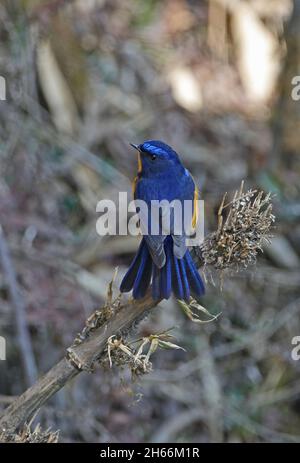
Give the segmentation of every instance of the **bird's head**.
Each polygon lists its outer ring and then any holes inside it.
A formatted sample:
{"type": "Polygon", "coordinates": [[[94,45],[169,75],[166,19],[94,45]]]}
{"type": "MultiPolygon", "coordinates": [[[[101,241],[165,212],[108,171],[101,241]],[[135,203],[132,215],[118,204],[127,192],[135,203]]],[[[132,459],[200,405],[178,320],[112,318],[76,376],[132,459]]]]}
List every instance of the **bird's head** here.
{"type": "Polygon", "coordinates": [[[139,145],[131,144],[139,153],[139,168],[145,173],[157,173],[164,172],[170,170],[172,166],[180,165],[180,161],[178,156],[176,152],[168,145],[162,141],[154,140],[148,140],[139,145]]]}

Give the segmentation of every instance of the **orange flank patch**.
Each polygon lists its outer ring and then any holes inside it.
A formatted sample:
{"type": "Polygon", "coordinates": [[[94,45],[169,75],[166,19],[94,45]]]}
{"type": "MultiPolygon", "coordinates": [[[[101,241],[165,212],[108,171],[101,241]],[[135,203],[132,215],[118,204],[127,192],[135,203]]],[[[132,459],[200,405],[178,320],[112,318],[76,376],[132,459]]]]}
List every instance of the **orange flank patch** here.
{"type": "Polygon", "coordinates": [[[132,187],[133,197],[135,197],[136,188],[139,177],[142,171],[142,163],[140,153],[138,153],[138,174],[134,179],[132,183],[132,187]]]}
{"type": "Polygon", "coordinates": [[[192,227],[195,228],[198,221],[198,206],[197,201],[199,197],[199,192],[197,186],[195,185],[194,197],[193,212],[192,223],[192,227]]]}
{"type": "Polygon", "coordinates": [[[138,153],[138,173],[141,173],[142,171],[142,163],[140,153],[138,153]]]}
{"type": "Polygon", "coordinates": [[[138,174],[134,179],[132,183],[132,190],[133,196],[135,199],[135,195],[137,183],[139,179],[139,178],[138,174]]]}

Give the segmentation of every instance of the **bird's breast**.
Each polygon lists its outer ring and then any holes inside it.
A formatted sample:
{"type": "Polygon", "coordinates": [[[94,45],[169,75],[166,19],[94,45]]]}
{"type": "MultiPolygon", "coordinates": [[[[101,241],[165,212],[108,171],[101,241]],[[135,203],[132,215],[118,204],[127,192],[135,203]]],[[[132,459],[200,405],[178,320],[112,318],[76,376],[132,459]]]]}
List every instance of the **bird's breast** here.
{"type": "Polygon", "coordinates": [[[181,176],[175,175],[170,173],[169,175],[164,175],[152,177],[143,177],[137,178],[136,185],[136,198],[143,199],[147,201],[154,200],[159,200],[159,201],[164,199],[170,201],[170,202],[176,199],[184,200],[185,199],[192,199],[190,193],[190,188],[187,188],[187,179],[185,176],[181,176]]]}

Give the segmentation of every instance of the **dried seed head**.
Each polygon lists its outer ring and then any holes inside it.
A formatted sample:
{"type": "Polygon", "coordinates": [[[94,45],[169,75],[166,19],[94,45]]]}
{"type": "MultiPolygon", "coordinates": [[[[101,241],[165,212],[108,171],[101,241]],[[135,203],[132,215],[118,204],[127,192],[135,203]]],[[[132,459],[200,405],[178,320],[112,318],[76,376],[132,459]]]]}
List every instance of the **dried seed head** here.
{"type": "Polygon", "coordinates": [[[243,182],[240,190],[235,192],[233,200],[225,205],[225,195],[221,204],[218,215],[218,227],[217,231],[209,235],[196,253],[201,260],[204,265],[211,265],[220,270],[228,268],[234,268],[238,270],[256,262],[258,252],[262,251],[264,243],[269,241],[271,227],[275,220],[275,216],[272,213],[271,195],[253,190],[243,193],[243,182]]]}
{"type": "Polygon", "coordinates": [[[133,379],[152,371],[152,364],[150,358],[157,350],[158,348],[165,349],[185,350],[183,348],[172,342],[173,337],[169,330],[167,330],[157,334],[152,334],[146,337],[132,341],[126,344],[124,339],[120,337],[112,336],[108,339],[107,348],[105,354],[101,359],[101,364],[110,366],[115,365],[121,368],[128,366],[131,371],[133,379]]]}
{"type": "Polygon", "coordinates": [[[18,433],[6,433],[4,430],[0,435],[0,442],[21,443],[57,443],[59,436],[59,431],[52,432],[50,429],[44,430],[43,431],[39,423],[32,431],[30,425],[26,424],[18,433]]]}

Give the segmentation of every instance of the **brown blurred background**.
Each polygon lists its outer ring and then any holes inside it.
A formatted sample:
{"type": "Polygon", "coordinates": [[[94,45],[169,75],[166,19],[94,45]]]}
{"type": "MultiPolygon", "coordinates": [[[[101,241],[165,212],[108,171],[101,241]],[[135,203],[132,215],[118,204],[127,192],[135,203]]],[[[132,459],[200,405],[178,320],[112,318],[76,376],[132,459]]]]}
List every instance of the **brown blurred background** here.
{"type": "Polygon", "coordinates": [[[102,304],[115,267],[119,266],[119,282],[137,247],[137,239],[132,237],[99,237],[96,233],[96,204],[102,198],[117,198],[118,191],[129,191],[137,169],[136,157],[127,142],[139,143],[148,138],[162,139],[177,150],[197,181],[206,206],[206,227],[208,232],[215,228],[217,210],[224,192],[236,190],[244,178],[248,187],[257,187],[276,194],[274,201],[277,219],[272,245],[266,248],[256,267],[225,276],[222,292],[219,275],[209,276],[203,305],[213,313],[223,312],[217,321],[199,326],[186,319],[174,299],[165,303],[139,327],[141,334],[153,333],[175,326],[176,341],[187,351],[159,351],[152,357],[154,371],[133,384],[127,371],[98,369],[93,375],[84,374],[50,401],[39,414],[38,420],[45,427],[60,429],[62,442],[289,442],[300,441],[300,362],[291,359],[292,338],[300,335],[300,196],[300,102],[292,98],[292,78],[300,74],[300,2],[287,0],[142,0],[2,0],[0,7],[0,75],[6,79],[6,101],[0,101],[0,220],[17,278],[19,301],[25,312],[32,354],[21,348],[23,332],[8,290],[8,275],[0,269],[0,334],[7,340],[7,361],[0,361],[0,411],[33,380],[59,360],[90,313],[102,304]],[[29,371],[25,375],[24,364],[29,354],[29,371]]]}

